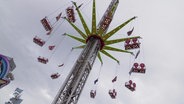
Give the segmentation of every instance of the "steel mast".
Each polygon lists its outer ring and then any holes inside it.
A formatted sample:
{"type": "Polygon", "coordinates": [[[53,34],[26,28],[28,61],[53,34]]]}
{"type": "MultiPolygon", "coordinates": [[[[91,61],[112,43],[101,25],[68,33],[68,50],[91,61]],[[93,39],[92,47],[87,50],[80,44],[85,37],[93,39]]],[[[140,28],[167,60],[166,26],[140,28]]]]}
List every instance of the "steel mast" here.
{"type": "MultiPolygon", "coordinates": [[[[68,75],[66,79],[55,98],[52,104],[77,104],[78,101],[81,93],[83,89],[88,77],[91,70],[94,62],[98,54],[98,52],[103,46],[103,39],[99,38],[104,34],[105,34],[113,17],[115,11],[118,5],[119,1],[120,0],[112,0],[110,4],[99,23],[97,29],[96,28],[96,19],[95,15],[91,16],[93,17],[92,22],[92,33],[90,33],[91,35],[88,34],[89,36],[87,40],[87,43],[77,60],[74,65],[72,69],[68,75]],[[106,24],[103,23],[105,22],[106,24]],[[95,21],[94,19],[95,17],[95,21]]],[[[95,0],[93,0],[93,15],[95,12],[95,0]]],[[[75,1],[74,3],[73,1],[74,5],[76,5],[75,1]]]]}

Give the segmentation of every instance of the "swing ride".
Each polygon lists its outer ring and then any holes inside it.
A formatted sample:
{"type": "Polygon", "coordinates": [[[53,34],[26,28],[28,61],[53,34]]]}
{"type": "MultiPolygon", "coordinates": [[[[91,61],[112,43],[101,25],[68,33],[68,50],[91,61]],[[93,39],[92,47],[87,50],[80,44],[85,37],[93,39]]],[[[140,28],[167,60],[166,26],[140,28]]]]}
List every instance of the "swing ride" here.
{"type": "Polygon", "coordinates": [[[132,68],[129,73],[130,75],[132,72],[137,73],[145,73],[146,69],[145,68],[145,64],[143,63],[137,64],[139,63],[134,63],[132,68]]]}
{"type": "Polygon", "coordinates": [[[125,42],[125,50],[128,50],[140,48],[140,43],[137,38],[132,38],[134,39],[127,39],[125,42]]]}
{"type": "MultiPolygon", "coordinates": [[[[62,20],[67,21],[80,36],[80,37],[66,33],[63,34],[67,36],[82,43],[82,45],[71,48],[74,49],[83,49],[83,50],[79,56],[72,69],[69,73],[63,84],[57,94],[52,103],[53,104],[76,104],[78,101],[85,84],[89,75],[96,58],[97,56],[100,61],[102,66],[103,62],[101,55],[101,53],[117,62],[117,64],[120,64],[119,60],[113,56],[107,51],[112,51],[131,54],[132,55],[137,59],[140,52],[140,44],[142,44],[138,40],[142,38],[139,36],[131,36],[133,32],[134,28],[134,27],[129,31],[127,33],[128,36],[124,38],[110,40],[111,35],[112,36],[121,29],[129,23],[137,18],[136,16],[133,17],[129,19],[115,28],[108,32],[109,25],[110,25],[113,19],[116,10],[119,3],[119,0],[112,0],[110,4],[99,22],[97,26],[96,23],[96,0],[91,0],[93,1],[92,6],[92,17],[91,30],[90,30],[85,21],[80,10],[80,6],[81,7],[83,3],[82,4],[78,6],[77,3],[72,1],[73,6],[69,6],[65,9],[66,13],[67,14],[61,13],[57,16],[56,17],[56,21],[54,24],[59,21],[60,17],[61,19],[62,20]],[[76,24],[75,25],[76,21],[75,13],[76,11],[78,15],[84,29],[84,31],[80,30],[76,24]],[[120,42],[124,42],[124,50],[122,49],[116,48],[110,45],[118,43],[122,43],[120,42]],[[134,50],[138,50],[136,56],[133,54],[135,53],[131,51],[134,50]]],[[[131,75],[132,72],[137,73],[145,73],[146,71],[145,64],[143,63],[137,64],[139,63],[134,63],[129,73],[131,75]]],[[[49,35],[53,31],[54,27],[49,21],[46,17],[41,20],[42,25],[45,29],[45,30],[50,32],[49,35]]],[[[132,91],[135,91],[136,86],[137,85],[131,81],[133,80],[129,80],[129,81],[125,83],[125,87],[132,91]]],[[[112,99],[116,99],[117,93],[116,88],[115,90],[114,88],[109,90],[108,94],[112,99]]],[[[33,41],[40,46],[42,46],[48,41],[43,41],[43,40],[37,37],[34,38],[37,38],[33,41]]],[[[49,58],[42,57],[38,56],[38,61],[44,64],[48,63],[49,59],[49,58]]],[[[97,93],[96,89],[90,91],[90,97],[94,99],[97,93]]],[[[55,73],[50,76],[53,79],[57,79],[60,75],[59,73],[55,73]]],[[[56,50],[57,45],[49,45],[48,48],[50,50],[56,50]]],[[[116,75],[112,81],[113,84],[117,81],[117,77],[116,75]]],[[[98,77],[94,82],[95,85],[98,81],[98,77]]],[[[63,64],[57,66],[60,67],[64,66],[64,62],[63,64]]]]}
{"type": "Polygon", "coordinates": [[[12,72],[15,68],[16,66],[14,62],[13,58],[6,56],[0,54],[0,89],[9,84],[10,82],[14,80],[14,74],[13,76],[12,72]]]}

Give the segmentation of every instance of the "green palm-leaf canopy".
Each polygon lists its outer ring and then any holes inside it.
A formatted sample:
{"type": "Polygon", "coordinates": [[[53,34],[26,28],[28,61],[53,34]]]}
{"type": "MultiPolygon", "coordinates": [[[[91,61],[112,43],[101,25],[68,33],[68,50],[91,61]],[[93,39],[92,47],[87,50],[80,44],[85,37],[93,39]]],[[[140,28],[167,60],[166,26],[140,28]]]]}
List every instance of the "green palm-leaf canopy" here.
{"type": "MultiPolygon", "coordinates": [[[[75,35],[66,34],[66,35],[75,40],[82,43],[84,45],[77,46],[72,48],[75,49],[80,49],[85,47],[87,40],[90,36],[95,35],[104,43],[104,45],[98,53],[98,57],[101,63],[103,63],[102,56],[101,58],[101,53],[110,58],[114,60],[118,63],[119,63],[119,60],[117,59],[112,55],[108,52],[106,51],[111,51],[124,53],[128,53],[133,54],[132,52],[126,50],[120,49],[109,45],[120,43],[123,42],[128,39],[138,38],[142,38],[139,36],[127,37],[118,39],[110,40],[108,39],[111,37],[117,32],[133,20],[137,18],[135,16],[129,19],[118,26],[110,31],[111,32],[106,33],[107,30],[104,30],[100,27],[97,28],[96,21],[96,5],[95,0],[93,0],[92,11],[92,16],[91,29],[91,33],[90,31],[82,15],[82,14],[77,5],[76,2],[73,2],[74,5],[79,16],[81,22],[84,29],[84,32],[78,28],[75,24],[71,22],[66,18],[65,18],[68,22],[77,32],[80,36],[79,37],[75,35]]],[[[111,20],[114,13],[117,6],[116,4],[110,11],[111,12],[107,13],[111,20]]]]}

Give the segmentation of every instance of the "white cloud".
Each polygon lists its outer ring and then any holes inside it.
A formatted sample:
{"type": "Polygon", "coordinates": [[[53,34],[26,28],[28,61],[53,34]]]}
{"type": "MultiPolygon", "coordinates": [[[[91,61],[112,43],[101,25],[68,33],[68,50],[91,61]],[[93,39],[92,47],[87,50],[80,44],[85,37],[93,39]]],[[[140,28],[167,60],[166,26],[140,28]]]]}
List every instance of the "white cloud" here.
{"type": "MultiPolygon", "coordinates": [[[[126,36],[126,32],[131,26],[135,26],[134,34],[143,37],[141,45],[141,57],[139,61],[145,62],[147,70],[145,75],[133,74],[129,77],[128,72],[132,64],[129,55],[121,55],[118,53],[112,53],[121,61],[121,65],[117,72],[118,80],[114,87],[115,87],[118,92],[117,100],[112,100],[108,94],[108,90],[112,88],[113,85],[111,81],[115,74],[115,69],[116,65],[115,62],[103,55],[104,63],[97,87],[97,95],[95,99],[91,99],[89,96],[89,91],[94,88],[93,82],[98,76],[97,74],[100,66],[99,61],[96,61],[85,86],[79,101],[80,104],[145,104],[183,104],[184,102],[182,98],[184,93],[183,88],[184,84],[183,71],[184,68],[183,63],[184,54],[183,44],[184,33],[183,29],[184,25],[183,2],[182,0],[156,0],[152,1],[148,0],[127,0],[121,1],[121,0],[111,25],[110,26],[110,30],[131,17],[136,15],[138,18],[135,22],[129,25],[118,33],[117,32],[117,37],[122,37],[126,36]],[[129,78],[135,81],[137,85],[137,89],[136,92],[132,92],[124,87],[124,83],[129,80],[129,78]]],[[[41,48],[36,45],[32,42],[32,38],[36,35],[46,39],[45,32],[40,22],[40,19],[58,9],[57,13],[64,10],[70,3],[70,1],[58,0],[34,0],[30,1],[20,0],[0,0],[0,11],[1,15],[0,20],[0,53],[13,57],[17,66],[13,73],[15,76],[15,80],[7,86],[1,89],[0,90],[0,104],[2,104],[6,101],[8,101],[9,96],[17,86],[24,90],[22,97],[24,100],[22,104],[47,104],[51,103],[56,94],[81,51],[82,50],[76,50],[71,53],[65,68],[58,68],[57,64],[65,61],[68,53],[72,46],[78,45],[79,43],[67,37],[65,39],[51,58],[48,65],[43,65],[37,62],[36,58],[40,55],[47,56],[51,56],[52,52],[48,52],[46,46],[41,48]],[[55,72],[61,72],[61,77],[56,80],[51,80],[50,75],[55,72]]],[[[58,34],[66,32],[76,35],[76,31],[72,30],[68,23],[64,22],[46,45],[60,39],[58,34]]],[[[91,2],[83,0],[78,1],[78,3],[84,2],[84,6],[82,12],[89,26],[91,26],[90,20],[91,18],[91,2]]],[[[97,0],[97,20],[99,21],[104,12],[111,0],[97,0]]],[[[77,16],[77,24],[81,29],[82,27],[78,17],[77,16]]],[[[116,46],[123,48],[123,43],[116,46]]]]}

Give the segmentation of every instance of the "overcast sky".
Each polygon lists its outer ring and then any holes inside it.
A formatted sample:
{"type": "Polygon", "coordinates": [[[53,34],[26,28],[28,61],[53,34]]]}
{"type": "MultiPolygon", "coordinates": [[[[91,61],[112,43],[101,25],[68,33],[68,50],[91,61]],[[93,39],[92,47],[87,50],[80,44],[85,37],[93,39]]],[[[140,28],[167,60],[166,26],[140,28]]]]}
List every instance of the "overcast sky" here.
{"type": "MultiPolygon", "coordinates": [[[[138,59],[135,61],[140,62],[144,62],[146,65],[146,74],[133,74],[130,78],[128,74],[132,63],[134,62],[133,57],[128,54],[122,54],[111,52],[116,58],[120,60],[120,66],[117,67],[117,63],[105,56],[103,56],[104,63],[99,76],[98,75],[100,67],[100,61],[97,59],[90,74],[79,101],[78,104],[184,104],[184,98],[183,100],[184,92],[183,88],[184,86],[184,64],[183,66],[184,52],[183,46],[184,31],[183,29],[184,25],[183,0],[119,0],[119,4],[115,15],[109,29],[110,30],[117,26],[128,19],[134,16],[138,16],[138,18],[117,33],[117,35],[111,39],[126,37],[126,32],[134,26],[135,30],[133,36],[142,36],[141,45],[141,52],[138,59]],[[130,91],[124,87],[124,83],[129,80],[130,79],[136,82],[137,86],[135,93],[130,91]],[[113,100],[108,94],[108,90],[113,88],[117,89],[117,99],[113,100]],[[91,89],[97,89],[97,95],[95,99],[89,98],[89,93],[91,89]],[[119,77],[116,83],[112,85],[111,81],[116,74],[119,77]],[[94,86],[93,82],[98,76],[99,78],[98,85],[94,86]]],[[[41,48],[32,42],[33,37],[36,35],[44,39],[49,39],[45,34],[46,33],[40,21],[43,17],[47,16],[51,19],[61,12],[65,13],[65,8],[71,5],[71,1],[65,0],[0,0],[0,54],[6,55],[14,58],[15,63],[17,67],[13,72],[16,79],[8,85],[0,90],[0,104],[4,104],[5,101],[8,101],[16,87],[18,87],[24,90],[21,98],[24,99],[22,104],[51,104],[56,94],[76,60],[82,50],[73,50],[70,54],[70,49],[75,46],[80,45],[77,41],[73,40],[68,37],[63,37],[62,34],[66,32],[70,34],[78,36],[77,34],[66,21],[61,20],[55,27],[56,29],[43,48],[41,48]],[[45,65],[37,62],[37,56],[42,56],[49,57],[49,63],[45,65]],[[59,72],[62,76],[55,80],[50,79],[50,74],[57,72],[59,72]],[[47,47],[51,44],[58,44],[55,52],[48,51],[47,47]],[[56,66],[64,61],[65,67],[59,68],[56,66]]],[[[84,3],[81,10],[88,25],[91,26],[91,8],[92,2],[89,0],[74,0],[79,4],[84,3]]],[[[97,22],[99,21],[111,1],[112,0],[96,0],[97,12],[97,22]]],[[[76,25],[82,29],[78,16],[76,15],[77,20],[76,25]]],[[[123,49],[123,43],[114,46],[116,46],[123,49]]]]}

